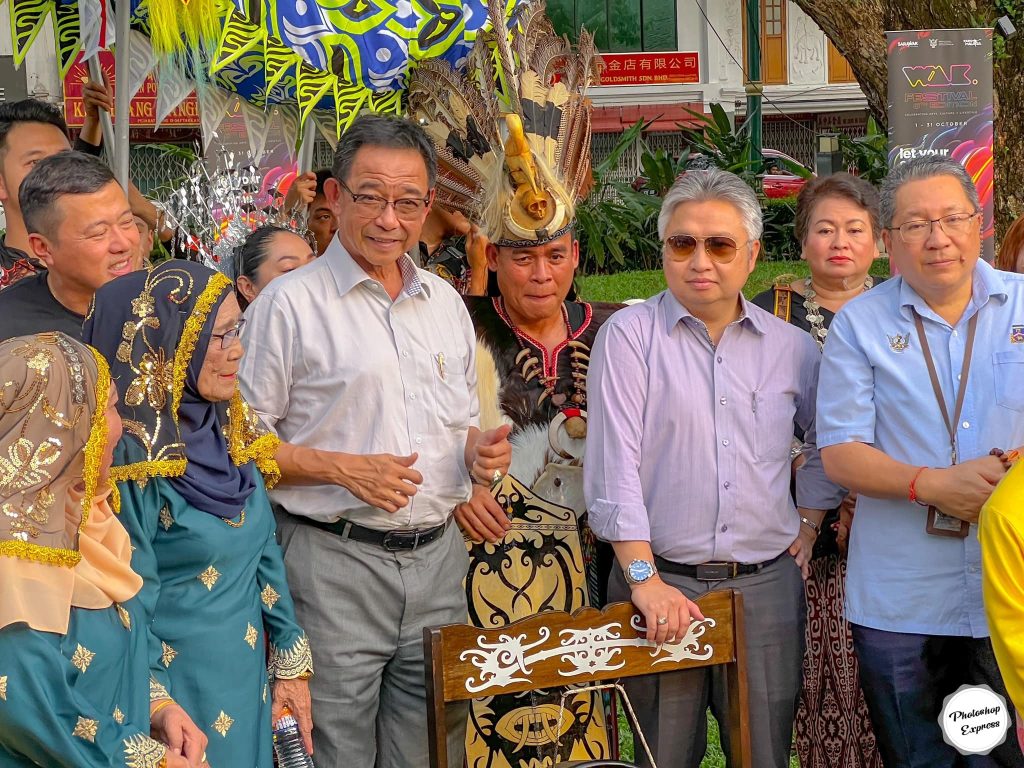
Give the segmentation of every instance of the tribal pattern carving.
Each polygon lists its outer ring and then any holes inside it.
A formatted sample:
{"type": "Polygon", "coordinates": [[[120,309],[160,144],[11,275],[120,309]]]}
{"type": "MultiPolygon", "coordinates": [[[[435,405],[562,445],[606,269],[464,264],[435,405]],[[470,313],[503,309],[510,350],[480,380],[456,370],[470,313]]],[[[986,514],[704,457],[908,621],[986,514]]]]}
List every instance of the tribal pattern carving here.
{"type": "MultiPolygon", "coordinates": [[[[526,634],[500,634],[497,642],[488,642],[482,634],[478,639],[477,648],[464,651],[459,660],[468,661],[479,670],[479,675],[466,679],[466,690],[471,693],[493,692],[514,683],[529,683],[532,665],[556,657],[569,666],[558,671],[561,676],[569,678],[621,669],[626,663],[621,657],[623,650],[630,647],[649,648],[654,664],[677,663],[686,660],[708,660],[715,651],[710,644],[702,644],[700,639],[707,629],[716,626],[713,618],[692,622],[685,636],[677,642],[660,645],[647,641],[645,637],[624,637],[619,621],[584,630],[562,630],[557,644],[551,643],[551,631],[545,627],[538,629],[536,640],[528,641],[526,634]]],[[[635,616],[631,628],[645,634],[646,630],[635,616]]]]}

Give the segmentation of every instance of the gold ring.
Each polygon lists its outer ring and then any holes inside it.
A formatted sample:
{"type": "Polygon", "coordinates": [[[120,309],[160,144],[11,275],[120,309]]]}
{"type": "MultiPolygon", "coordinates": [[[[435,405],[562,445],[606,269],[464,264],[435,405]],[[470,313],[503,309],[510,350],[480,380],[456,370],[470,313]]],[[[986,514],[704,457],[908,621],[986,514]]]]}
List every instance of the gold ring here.
{"type": "Polygon", "coordinates": [[[492,483],[495,484],[499,483],[503,477],[503,473],[499,470],[496,469],[492,476],[492,483]]]}

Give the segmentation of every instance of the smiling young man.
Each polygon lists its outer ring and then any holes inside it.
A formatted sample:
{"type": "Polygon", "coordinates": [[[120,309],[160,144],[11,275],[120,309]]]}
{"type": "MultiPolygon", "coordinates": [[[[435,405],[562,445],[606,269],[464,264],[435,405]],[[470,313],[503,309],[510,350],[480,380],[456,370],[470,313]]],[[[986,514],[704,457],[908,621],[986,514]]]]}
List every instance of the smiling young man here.
{"type": "Polygon", "coordinates": [[[127,198],[108,167],[99,160],[83,153],[67,150],[39,160],[20,184],[19,206],[28,238],[29,253],[45,269],[23,279],[0,294],[0,339],[49,331],[62,331],[75,338],[81,338],[82,324],[96,290],[111,280],[134,269],[133,259],[139,246],[139,234],[127,198]]]}
{"type": "MultiPolygon", "coordinates": [[[[326,768],[415,768],[428,764],[427,709],[423,672],[422,630],[426,626],[465,621],[467,610],[462,584],[468,566],[463,540],[452,520],[453,507],[469,498],[471,479],[489,484],[508,469],[507,429],[479,432],[473,328],[460,296],[440,278],[416,267],[407,254],[416,245],[433,196],[437,157],[422,129],[409,120],[366,114],[356,120],[340,140],[326,194],[340,227],[321,258],[270,283],[247,309],[246,350],[239,373],[245,397],[285,442],[277,452],[283,482],[272,492],[297,614],[315,650],[318,670],[310,685],[316,720],[314,741],[317,765],[326,768]]],[[[451,766],[461,766],[465,711],[449,721],[451,766]]]]}
{"type": "MultiPolygon", "coordinates": [[[[959,162],[929,156],[894,167],[880,189],[883,239],[899,276],[849,302],[833,321],[824,351],[818,400],[818,442],[829,477],[858,494],[855,523],[850,533],[845,612],[851,624],[863,688],[884,763],[889,768],[951,768],[962,760],[943,738],[938,721],[944,698],[964,684],[987,685],[1005,697],[1007,693],[994,657],[982,597],[983,560],[977,533],[979,512],[1005,471],[1000,459],[988,453],[994,448],[1008,450],[1024,444],[1024,389],[1019,378],[1024,362],[1024,276],[995,270],[981,259],[981,214],[977,189],[959,162]]],[[[1024,765],[1017,741],[1011,737],[975,764],[1005,768],[1024,765]]],[[[1015,579],[1016,574],[995,572],[985,577],[1015,579]]]]}
{"type": "MultiPolygon", "coordinates": [[[[664,198],[658,223],[668,289],[644,303],[620,310],[604,324],[595,342],[589,375],[590,415],[584,483],[592,530],[613,545],[620,568],[612,568],[608,598],[632,601],[643,614],[650,641],[684,637],[692,620],[701,618],[693,601],[714,589],[736,589],[744,593],[751,749],[755,768],[787,768],[789,759],[803,652],[805,606],[803,581],[823,512],[837,505],[844,494],[825,477],[815,446],[805,447],[806,462],[797,473],[798,510],[790,494],[790,446],[795,429],[812,434],[820,355],[809,335],[746,301],[741,291],[756,263],[762,229],[760,206],[750,188],[734,174],[716,170],[686,172],[664,198]]],[[[703,669],[628,680],[625,685],[637,707],[640,724],[659,764],[696,768],[704,757],[707,707],[722,722],[730,710],[724,676],[703,669]]]]}

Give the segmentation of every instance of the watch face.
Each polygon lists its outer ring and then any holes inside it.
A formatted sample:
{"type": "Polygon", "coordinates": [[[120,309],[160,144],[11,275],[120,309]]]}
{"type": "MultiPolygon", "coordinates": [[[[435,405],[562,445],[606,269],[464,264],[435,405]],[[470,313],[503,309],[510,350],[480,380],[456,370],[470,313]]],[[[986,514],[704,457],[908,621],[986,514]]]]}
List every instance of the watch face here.
{"type": "Polygon", "coordinates": [[[651,578],[654,574],[654,569],[653,564],[647,561],[635,560],[628,565],[628,574],[631,580],[635,582],[643,582],[651,578]]]}

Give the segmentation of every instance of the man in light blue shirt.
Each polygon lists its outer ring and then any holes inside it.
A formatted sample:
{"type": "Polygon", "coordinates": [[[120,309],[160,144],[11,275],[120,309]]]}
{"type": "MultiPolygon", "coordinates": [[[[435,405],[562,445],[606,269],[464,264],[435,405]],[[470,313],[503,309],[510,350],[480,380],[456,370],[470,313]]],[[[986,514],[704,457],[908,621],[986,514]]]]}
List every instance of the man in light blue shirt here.
{"type": "MultiPolygon", "coordinates": [[[[881,190],[883,241],[900,275],[847,304],[832,323],[820,372],[817,412],[817,443],[830,478],[859,494],[849,548],[846,605],[860,662],[861,679],[886,768],[957,766],[957,753],[943,741],[938,719],[944,698],[963,684],[986,685],[1007,696],[990,644],[981,593],[981,559],[976,524],[980,508],[1005,470],[1000,460],[988,454],[992,448],[1010,449],[1024,444],[1024,276],[999,272],[979,259],[981,216],[977,191],[961,165],[943,158],[921,158],[894,168],[881,190]]],[[[1020,749],[1012,738],[973,765],[1024,766],[1020,749]]]]}

